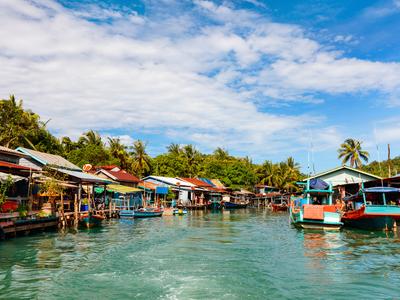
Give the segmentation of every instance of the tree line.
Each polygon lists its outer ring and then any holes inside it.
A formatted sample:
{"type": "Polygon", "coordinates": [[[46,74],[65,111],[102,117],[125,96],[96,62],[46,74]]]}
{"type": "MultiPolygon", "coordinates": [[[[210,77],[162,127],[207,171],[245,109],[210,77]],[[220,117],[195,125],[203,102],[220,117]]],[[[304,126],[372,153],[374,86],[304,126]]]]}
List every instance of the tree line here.
{"type": "MultiPolygon", "coordinates": [[[[59,138],[55,137],[47,128],[47,122],[42,121],[39,115],[29,110],[24,109],[22,100],[16,100],[14,96],[10,96],[9,99],[0,100],[0,145],[12,148],[20,146],[44,152],[60,155],[79,166],[89,163],[95,166],[108,165],[116,165],[139,177],[150,175],[177,177],[195,177],[218,178],[226,185],[235,189],[243,187],[249,189],[258,183],[276,187],[282,190],[291,191],[297,190],[296,182],[306,177],[300,171],[300,165],[291,157],[281,162],[277,163],[267,160],[260,164],[256,164],[248,157],[237,157],[230,155],[228,151],[222,148],[217,148],[210,154],[201,153],[194,145],[181,145],[173,143],[166,147],[166,152],[151,158],[146,149],[147,145],[144,141],[137,140],[128,146],[122,143],[119,138],[111,137],[103,139],[98,132],[91,130],[84,132],[76,141],[66,136],[59,138]]],[[[352,166],[380,175],[381,171],[377,167],[376,162],[363,166],[361,160],[368,161],[369,153],[361,149],[361,142],[353,139],[347,139],[340,147],[338,151],[343,164],[348,163],[352,166]]],[[[391,160],[392,170],[400,166],[400,157],[391,160]]],[[[385,164],[381,163],[381,170],[385,164]]]]}

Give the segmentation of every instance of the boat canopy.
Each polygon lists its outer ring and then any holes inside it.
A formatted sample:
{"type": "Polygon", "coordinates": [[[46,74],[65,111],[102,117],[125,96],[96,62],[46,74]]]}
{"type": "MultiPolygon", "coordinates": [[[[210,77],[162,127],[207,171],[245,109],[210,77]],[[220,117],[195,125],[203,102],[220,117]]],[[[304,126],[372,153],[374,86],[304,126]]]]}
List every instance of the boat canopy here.
{"type": "MultiPolygon", "coordinates": [[[[363,188],[357,193],[353,195],[348,196],[343,199],[346,201],[352,201],[363,200],[362,196],[368,194],[372,197],[377,197],[371,195],[380,195],[389,194],[385,197],[389,197],[389,195],[393,195],[393,193],[400,193],[400,189],[399,188],[391,187],[371,187],[369,188],[363,188]]],[[[368,199],[373,199],[369,197],[368,195],[368,199]]]]}
{"type": "Polygon", "coordinates": [[[390,187],[371,187],[369,188],[364,188],[362,191],[365,193],[400,193],[400,188],[390,187]]]}

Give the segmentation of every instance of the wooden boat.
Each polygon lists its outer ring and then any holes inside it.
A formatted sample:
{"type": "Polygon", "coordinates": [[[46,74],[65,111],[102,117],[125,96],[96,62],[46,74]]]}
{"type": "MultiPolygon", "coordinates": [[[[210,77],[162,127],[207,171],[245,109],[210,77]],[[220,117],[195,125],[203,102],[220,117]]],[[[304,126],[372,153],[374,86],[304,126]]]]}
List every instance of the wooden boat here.
{"type": "Polygon", "coordinates": [[[392,230],[394,225],[395,221],[400,219],[400,207],[396,205],[389,205],[388,202],[392,200],[396,200],[395,204],[400,195],[400,189],[391,187],[373,187],[369,188],[363,188],[355,195],[345,198],[347,204],[346,206],[349,210],[344,213],[341,220],[344,222],[345,226],[368,230],[392,230]]]}
{"type": "Polygon", "coordinates": [[[332,186],[319,179],[313,179],[301,184],[305,186],[303,192],[303,196],[293,201],[290,206],[290,220],[293,225],[300,228],[309,229],[338,230],[342,227],[341,216],[334,205],[332,205],[332,186]]]}
{"type": "Polygon", "coordinates": [[[83,215],[81,215],[79,221],[80,225],[85,226],[83,227],[90,228],[97,227],[102,225],[102,222],[105,218],[105,216],[97,214],[94,214],[90,212],[87,213],[83,215]]]}
{"type": "Polygon", "coordinates": [[[233,209],[246,208],[248,204],[246,203],[237,203],[228,201],[224,201],[223,204],[222,204],[225,209],[233,209]]]}
{"type": "Polygon", "coordinates": [[[218,210],[222,209],[223,206],[220,201],[218,201],[212,200],[214,201],[209,201],[208,205],[207,206],[209,209],[214,210],[218,210]]]}
{"type": "Polygon", "coordinates": [[[130,210],[124,209],[125,210],[120,210],[119,213],[119,217],[122,218],[134,218],[134,210],[130,210]]]}
{"type": "Polygon", "coordinates": [[[288,202],[286,197],[282,196],[277,196],[276,198],[275,196],[271,205],[272,211],[275,212],[279,212],[283,211],[287,212],[288,210],[288,202]]]}
{"type": "Polygon", "coordinates": [[[140,208],[142,209],[134,210],[133,213],[133,217],[136,218],[146,218],[157,217],[161,217],[163,213],[163,210],[157,208],[151,209],[153,208],[140,208]]]}

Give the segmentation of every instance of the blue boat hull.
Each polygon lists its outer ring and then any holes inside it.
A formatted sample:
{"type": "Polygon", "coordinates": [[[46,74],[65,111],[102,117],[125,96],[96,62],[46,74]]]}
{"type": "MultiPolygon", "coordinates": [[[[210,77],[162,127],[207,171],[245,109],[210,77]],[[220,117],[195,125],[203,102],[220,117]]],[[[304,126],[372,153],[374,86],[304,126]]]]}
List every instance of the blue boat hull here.
{"type": "Polygon", "coordinates": [[[366,218],[354,220],[344,220],[344,225],[347,227],[351,227],[366,230],[392,230],[394,225],[395,221],[392,217],[388,216],[378,216],[380,217],[366,218]]]}
{"type": "Polygon", "coordinates": [[[225,202],[223,203],[224,207],[224,208],[229,209],[233,209],[246,208],[247,206],[247,204],[241,204],[230,202],[225,202]]]}
{"type": "Polygon", "coordinates": [[[132,210],[122,210],[119,212],[119,216],[122,218],[134,218],[134,211],[132,210]]]}
{"type": "Polygon", "coordinates": [[[133,218],[148,218],[157,217],[161,217],[163,213],[163,211],[140,211],[136,210],[135,209],[133,218]]]}

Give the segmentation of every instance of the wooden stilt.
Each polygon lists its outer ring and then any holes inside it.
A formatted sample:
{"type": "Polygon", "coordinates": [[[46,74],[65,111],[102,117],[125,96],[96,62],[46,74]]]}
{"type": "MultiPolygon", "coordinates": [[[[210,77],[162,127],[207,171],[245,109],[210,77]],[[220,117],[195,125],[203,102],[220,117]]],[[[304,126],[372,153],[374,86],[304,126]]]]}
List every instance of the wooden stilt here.
{"type": "Polygon", "coordinates": [[[78,196],[76,193],[74,196],[74,227],[77,228],[78,226],[79,219],[78,214],[79,210],[78,203],[78,196]]]}

